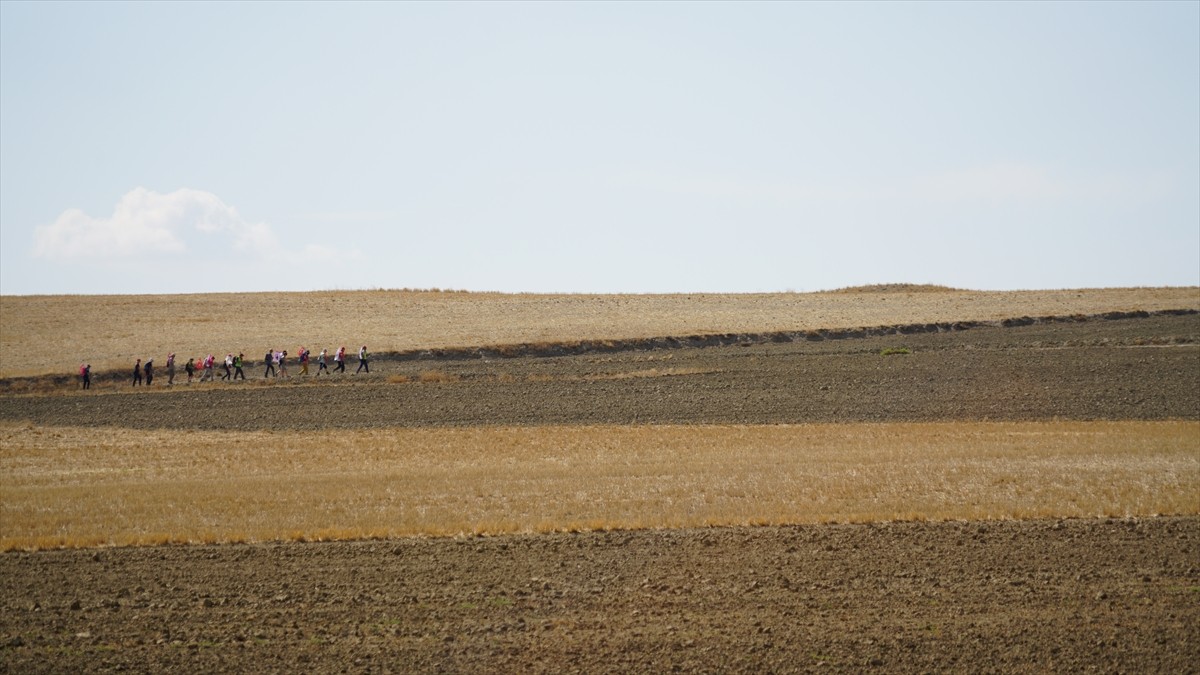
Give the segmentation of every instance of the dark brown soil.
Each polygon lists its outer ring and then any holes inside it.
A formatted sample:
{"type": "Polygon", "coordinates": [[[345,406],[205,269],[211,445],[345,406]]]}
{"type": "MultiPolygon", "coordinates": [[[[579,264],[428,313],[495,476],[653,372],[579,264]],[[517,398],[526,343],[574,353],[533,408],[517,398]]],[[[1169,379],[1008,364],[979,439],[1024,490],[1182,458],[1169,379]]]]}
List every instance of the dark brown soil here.
{"type": "Polygon", "coordinates": [[[1200,657],[1200,518],[1160,518],[1144,520],[908,524],[631,532],[319,544],[174,547],[0,555],[0,665],[10,673],[136,670],[140,672],[808,672],[1194,672],[1200,657]]]}
{"type": "MultiPolygon", "coordinates": [[[[1174,518],[709,529],[450,539],[55,551],[0,554],[0,671],[510,672],[1196,672],[1200,657],[1200,516],[1174,518]]],[[[108,390],[0,397],[0,419],[50,424],[180,428],[310,428],[421,425],[861,421],[1006,419],[1200,419],[1200,317],[1191,315],[1002,327],[857,339],[504,359],[375,361],[372,374],[313,381],[193,385],[134,392],[108,390]],[[432,370],[446,383],[415,381],[432,370]]]]}

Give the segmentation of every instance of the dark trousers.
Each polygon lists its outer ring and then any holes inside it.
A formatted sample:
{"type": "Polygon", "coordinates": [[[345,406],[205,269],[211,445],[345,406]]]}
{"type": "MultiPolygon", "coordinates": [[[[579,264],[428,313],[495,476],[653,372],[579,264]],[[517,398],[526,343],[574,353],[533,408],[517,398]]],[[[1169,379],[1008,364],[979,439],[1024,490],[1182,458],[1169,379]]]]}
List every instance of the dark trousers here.
{"type": "Polygon", "coordinates": [[[275,369],[273,364],[267,363],[266,370],[264,374],[264,378],[275,375],[276,374],[275,369]]]}
{"type": "Polygon", "coordinates": [[[245,376],[242,367],[239,366],[235,367],[235,372],[232,379],[238,379],[239,377],[245,381],[245,376]]]}
{"type": "Polygon", "coordinates": [[[88,375],[84,375],[83,378],[83,389],[86,389],[85,390],[90,388],[90,378],[88,375]]]}
{"type": "Polygon", "coordinates": [[[337,363],[335,368],[335,372],[345,372],[345,365],[344,360],[335,362],[337,363]]]}
{"type": "Polygon", "coordinates": [[[133,386],[139,386],[142,382],[142,376],[140,370],[135,370],[133,382],[133,386]]]}
{"type": "Polygon", "coordinates": [[[359,363],[358,369],[356,370],[356,374],[361,371],[365,370],[369,373],[368,360],[360,360],[359,363]]]}

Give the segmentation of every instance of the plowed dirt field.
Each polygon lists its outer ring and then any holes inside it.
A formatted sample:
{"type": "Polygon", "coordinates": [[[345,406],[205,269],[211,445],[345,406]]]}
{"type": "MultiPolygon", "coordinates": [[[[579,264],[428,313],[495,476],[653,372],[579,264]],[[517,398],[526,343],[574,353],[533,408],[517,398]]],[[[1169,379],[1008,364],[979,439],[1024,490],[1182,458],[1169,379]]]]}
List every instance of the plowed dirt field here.
{"type": "Polygon", "coordinates": [[[1200,519],[1157,518],[1145,520],[909,524],[627,532],[348,543],[84,550],[0,555],[3,668],[8,672],[521,672],[1083,672],[1188,673],[1200,662],[1200,519]]]}
{"type": "MultiPolygon", "coordinates": [[[[1131,518],[655,530],[320,543],[184,546],[6,553],[0,556],[0,670],[7,672],[673,672],[1195,672],[1200,659],[1200,515],[1131,518]]],[[[282,430],[422,426],[860,422],[947,420],[1200,420],[1200,314],[1031,325],[829,341],[500,359],[373,362],[371,375],[264,381],[196,384],[136,391],[107,382],[94,391],[0,396],[0,421],[39,425],[282,430]]]]}

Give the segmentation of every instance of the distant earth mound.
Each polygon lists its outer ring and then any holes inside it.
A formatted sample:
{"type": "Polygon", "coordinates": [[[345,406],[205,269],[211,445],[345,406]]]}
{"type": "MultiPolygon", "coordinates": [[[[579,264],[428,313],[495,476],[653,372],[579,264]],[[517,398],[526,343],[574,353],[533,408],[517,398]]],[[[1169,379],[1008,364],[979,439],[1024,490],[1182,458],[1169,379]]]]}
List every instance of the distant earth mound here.
{"type": "Polygon", "coordinates": [[[848,287],[827,291],[833,293],[927,293],[950,292],[959,292],[963,290],[947,286],[932,284],[892,283],[888,284],[874,284],[848,287]]]}

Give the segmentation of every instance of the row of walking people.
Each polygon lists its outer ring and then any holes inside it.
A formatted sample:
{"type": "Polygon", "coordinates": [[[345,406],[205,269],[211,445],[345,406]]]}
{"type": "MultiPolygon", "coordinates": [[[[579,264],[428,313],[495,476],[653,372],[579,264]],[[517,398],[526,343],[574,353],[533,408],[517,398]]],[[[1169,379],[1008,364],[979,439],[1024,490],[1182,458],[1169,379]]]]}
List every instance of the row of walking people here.
{"type": "MultiPolygon", "coordinates": [[[[183,367],[189,385],[197,375],[200,382],[215,380],[217,358],[209,353],[206,357],[190,358],[183,367]]],[[[343,345],[337,349],[330,360],[327,349],[322,349],[315,359],[318,367],[316,375],[345,372],[346,351],[343,345]],[[330,370],[328,360],[333,361],[334,366],[330,370]]],[[[271,349],[266,352],[263,362],[265,366],[263,378],[278,377],[288,378],[288,352],[271,349]]],[[[238,379],[245,380],[246,359],[242,352],[235,356],[229,352],[223,360],[224,373],[218,379],[230,381],[238,379]]],[[[144,362],[138,358],[133,368],[132,386],[151,385],[154,378],[154,361],[151,357],[144,362]]],[[[300,365],[299,376],[308,376],[311,358],[311,351],[302,346],[294,357],[300,365]]],[[[166,361],[167,385],[173,385],[176,374],[176,353],[170,353],[166,361]]],[[[358,352],[359,367],[354,373],[369,372],[369,355],[364,344],[358,352]]],[[[90,388],[91,365],[86,363],[81,365],[79,373],[84,390],[90,388]]]]}

